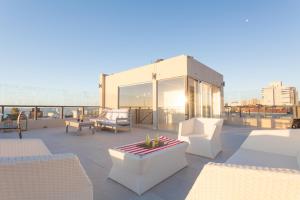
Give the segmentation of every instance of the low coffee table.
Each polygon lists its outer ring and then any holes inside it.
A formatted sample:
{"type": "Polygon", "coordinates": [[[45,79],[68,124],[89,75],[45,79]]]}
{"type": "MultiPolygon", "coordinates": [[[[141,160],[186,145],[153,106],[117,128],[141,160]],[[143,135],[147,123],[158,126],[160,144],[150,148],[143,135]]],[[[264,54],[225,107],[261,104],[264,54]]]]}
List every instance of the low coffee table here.
{"type": "Polygon", "coordinates": [[[72,120],[65,120],[66,129],[66,133],[68,133],[69,129],[69,127],[72,127],[77,128],[77,132],[82,131],[83,126],[84,127],[88,127],[91,130],[93,134],[95,133],[95,129],[94,122],[86,121],[80,122],[82,121],[72,120]]]}
{"type": "Polygon", "coordinates": [[[148,149],[138,146],[144,142],[140,142],[127,145],[110,149],[109,148],[109,153],[112,159],[113,165],[109,175],[109,179],[110,178],[130,189],[139,195],[143,194],[143,193],[162,181],[169,177],[181,169],[187,166],[187,162],[185,156],[185,151],[188,145],[186,142],[176,140],[161,136],[159,140],[166,144],[163,146],[152,149],[148,149]]]}

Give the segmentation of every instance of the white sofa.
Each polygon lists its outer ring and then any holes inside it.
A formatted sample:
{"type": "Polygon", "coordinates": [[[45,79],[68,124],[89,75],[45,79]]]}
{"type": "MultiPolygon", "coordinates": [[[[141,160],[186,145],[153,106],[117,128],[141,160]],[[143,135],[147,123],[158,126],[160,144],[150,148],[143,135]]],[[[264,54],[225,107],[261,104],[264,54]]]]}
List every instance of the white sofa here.
{"type": "Polygon", "coordinates": [[[293,200],[300,199],[300,130],[256,130],[251,133],[237,152],[224,163],[208,163],[203,169],[186,198],[188,200],[204,199],[209,200],[221,199],[224,200],[237,200],[241,199],[246,200],[293,200]]]}
{"type": "Polygon", "coordinates": [[[0,139],[0,199],[11,200],[69,200],[93,200],[93,190],[91,182],[85,172],[79,161],[78,157],[72,154],[60,154],[52,155],[48,149],[41,140],[33,139],[24,139],[20,140],[10,139],[0,139]]]}
{"type": "Polygon", "coordinates": [[[207,118],[194,118],[179,123],[179,127],[178,140],[185,141],[189,144],[186,152],[193,154],[202,156],[210,158],[215,158],[218,153],[222,150],[222,146],[221,142],[220,135],[222,128],[223,123],[223,119],[207,118]]]}
{"type": "Polygon", "coordinates": [[[91,119],[89,120],[95,122],[98,127],[100,127],[100,129],[103,127],[112,127],[115,131],[116,134],[117,132],[119,127],[123,127],[126,126],[130,128],[131,130],[131,128],[130,109],[125,108],[121,109],[107,109],[103,110],[103,111],[98,118],[91,119]]]}

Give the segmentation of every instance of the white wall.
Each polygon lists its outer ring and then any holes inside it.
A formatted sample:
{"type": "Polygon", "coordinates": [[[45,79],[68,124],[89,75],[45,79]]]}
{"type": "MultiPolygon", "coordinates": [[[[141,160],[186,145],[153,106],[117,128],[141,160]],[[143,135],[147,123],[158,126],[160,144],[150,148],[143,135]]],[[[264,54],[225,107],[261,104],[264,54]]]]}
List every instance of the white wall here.
{"type": "Polygon", "coordinates": [[[183,56],[179,56],[165,60],[160,62],[147,65],[122,72],[106,76],[105,85],[105,93],[106,93],[105,97],[106,107],[117,108],[118,106],[118,87],[121,86],[131,85],[143,83],[148,83],[152,82],[152,74],[155,73],[157,80],[183,76],[187,74],[187,57],[182,55],[183,56]]]}
{"type": "Polygon", "coordinates": [[[224,87],[222,86],[223,82],[223,75],[210,68],[191,57],[188,57],[187,62],[187,75],[195,79],[209,83],[219,87],[224,87]]]}

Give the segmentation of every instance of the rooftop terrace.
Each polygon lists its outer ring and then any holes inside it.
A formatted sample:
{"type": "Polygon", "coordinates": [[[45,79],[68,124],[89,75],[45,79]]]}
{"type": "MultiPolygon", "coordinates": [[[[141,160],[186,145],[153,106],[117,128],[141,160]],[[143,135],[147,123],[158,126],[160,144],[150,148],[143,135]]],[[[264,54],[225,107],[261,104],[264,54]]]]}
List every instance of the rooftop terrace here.
{"type": "MultiPolygon", "coordinates": [[[[24,138],[38,138],[42,139],[53,154],[60,153],[73,153],[78,155],[82,164],[91,180],[94,188],[94,200],[134,200],[138,199],[149,200],[184,200],[195,180],[201,171],[203,166],[210,161],[217,162],[224,162],[236,151],[251,131],[252,128],[241,127],[237,126],[228,126],[224,125],[222,131],[223,151],[213,160],[202,157],[186,154],[188,166],[169,178],[152,188],[141,196],[138,195],[121,185],[107,178],[110,170],[112,166],[112,162],[108,153],[109,148],[139,141],[143,140],[148,133],[152,137],[157,133],[172,138],[176,138],[176,134],[166,132],[143,129],[133,128],[131,132],[122,132],[115,134],[111,131],[106,131],[98,132],[94,135],[90,134],[87,130],[83,130],[80,136],[75,133],[66,134],[64,128],[54,128],[40,129],[24,132],[24,138]]],[[[0,133],[0,138],[17,138],[17,133],[0,133]]]]}

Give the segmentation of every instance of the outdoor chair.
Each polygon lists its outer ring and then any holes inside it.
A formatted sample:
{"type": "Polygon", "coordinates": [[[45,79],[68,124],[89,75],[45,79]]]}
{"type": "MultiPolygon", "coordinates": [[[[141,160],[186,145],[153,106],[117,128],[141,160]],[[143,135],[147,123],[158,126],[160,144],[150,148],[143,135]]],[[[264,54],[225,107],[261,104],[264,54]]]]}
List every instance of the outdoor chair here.
{"type": "Polygon", "coordinates": [[[52,154],[40,139],[24,139],[20,140],[12,139],[0,139],[0,199],[11,200],[39,200],[43,199],[54,200],[93,200],[93,190],[91,182],[80,163],[80,162],[77,156],[72,154],[52,154]]]}
{"type": "Polygon", "coordinates": [[[6,126],[8,125],[2,124],[4,125],[0,125],[0,130],[17,130],[18,132],[19,138],[22,139],[22,131],[24,128],[22,125],[22,121],[25,121],[26,125],[26,129],[27,127],[27,118],[24,112],[22,112],[24,111],[20,112],[17,118],[17,123],[15,124],[14,125],[12,121],[12,125],[6,126]]]}
{"type": "Polygon", "coordinates": [[[194,118],[179,123],[179,127],[178,140],[185,141],[189,144],[186,152],[193,154],[202,156],[210,158],[215,158],[218,153],[222,150],[222,147],[220,135],[222,128],[223,123],[223,119],[205,118],[194,118]]]}

